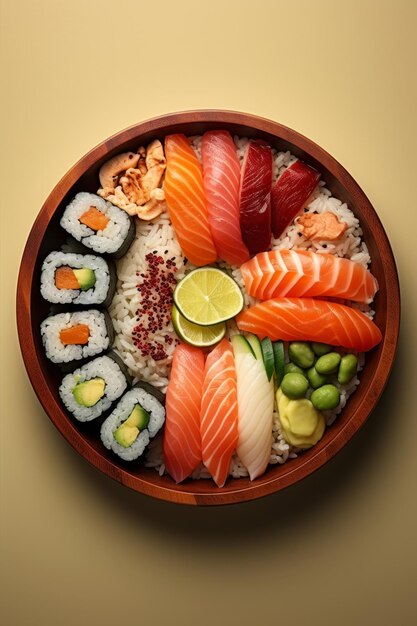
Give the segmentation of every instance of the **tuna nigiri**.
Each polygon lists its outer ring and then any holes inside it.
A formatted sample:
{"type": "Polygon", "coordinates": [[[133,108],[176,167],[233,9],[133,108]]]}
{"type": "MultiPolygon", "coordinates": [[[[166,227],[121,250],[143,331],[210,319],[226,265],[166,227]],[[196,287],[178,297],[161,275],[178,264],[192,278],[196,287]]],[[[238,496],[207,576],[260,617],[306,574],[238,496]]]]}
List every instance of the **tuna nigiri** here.
{"type": "Polygon", "coordinates": [[[251,480],[263,474],[268,464],[271,452],[274,398],[274,379],[268,380],[262,356],[260,341],[253,335],[246,338],[241,335],[235,335],[231,339],[235,356],[237,380],[238,406],[238,436],[237,453],[239,458],[247,469],[251,480]]]}
{"type": "Polygon", "coordinates": [[[272,230],[275,237],[279,237],[301,209],[304,207],[317,185],[321,175],[314,169],[299,160],[287,168],[278,179],[272,191],[272,230]]]}
{"type": "Polygon", "coordinates": [[[272,340],[282,340],[287,341],[308,340],[343,347],[361,352],[369,350],[378,344],[382,338],[381,330],[365,315],[356,309],[336,303],[308,298],[277,298],[257,304],[237,316],[237,325],[241,330],[254,333],[260,337],[268,337],[272,340]]]}
{"type": "Polygon", "coordinates": [[[208,131],[203,135],[202,147],[203,180],[207,203],[209,221],[212,235],[219,258],[232,265],[240,265],[249,258],[249,252],[242,240],[239,219],[239,202],[240,166],[234,143],[230,134],[226,131],[208,131]]]}
{"type": "Polygon", "coordinates": [[[367,303],[371,302],[378,288],[378,283],[372,274],[363,266],[348,259],[338,257],[331,254],[319,254],[305,250],[275,250],[267,252],[260,253],[241,266],[241,270],[247,292],[254,297],[264,300],[285,296],[309,297],[322,296],[335,297],[367,303]]]}
{"type": "Polygon", "coordinates": [[[171,221],[182,250],[184,254],[194,265],[200,266],[216,262],[217,254],[210,230],[207,207],[203,186],[202,168],[185,135],[176,134],[165,137],[165,151],[167,164],[164,187],[165,195],[171,221]]]}
{"type": "Polygon", "coordinates": [[[202,458],[204,464],[210,472],[218,487],[222,487],[226,481],[229,471],[231,458],[236,447],[238,435],[237,424],[238,413],[235,363],[231,343],[224,338],[213,351],[206,358],[201,411],[201,424],[202,458]]]}
{"type": "Polygon", "coordinates": [[[240,192],[240,224],[243,240],[252,255],[270,248],[271,232],[271,197],[272,175],[272,152],[270,147],[265,144],[250,140],[246,151],[242,168],[240,192]]]}
{"type": "Polygon", "coordinates": [[[202,351],[186,344],[180,344],[175,350],[173,358],[171,374],[166,396],[166,417],[163,448],[166,469],[175,481],[179,483],[192,473],[202,460],[200,426],[200,417],[202,393],[204,374],[204,356],[202,351]]]}

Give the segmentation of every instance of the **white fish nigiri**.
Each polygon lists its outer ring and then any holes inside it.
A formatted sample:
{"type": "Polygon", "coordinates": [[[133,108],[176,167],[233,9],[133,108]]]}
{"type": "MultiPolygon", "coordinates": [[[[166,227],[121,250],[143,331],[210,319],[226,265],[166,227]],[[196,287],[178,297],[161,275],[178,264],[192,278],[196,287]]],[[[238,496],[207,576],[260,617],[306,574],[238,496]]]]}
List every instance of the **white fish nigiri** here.
{"type": "Polygon", "coordinates": [[[251,480],[263,474],[268,464],[271,452],[274,398],[274,382],[272,377],[269,382],[265,369],[259,340],[253,335],[247,339],[241,335],[237,335],[231,338],[235,356],[237,382],[238,410],[238,441],[236,450],[240,459],[247,469],[251,480]]]}

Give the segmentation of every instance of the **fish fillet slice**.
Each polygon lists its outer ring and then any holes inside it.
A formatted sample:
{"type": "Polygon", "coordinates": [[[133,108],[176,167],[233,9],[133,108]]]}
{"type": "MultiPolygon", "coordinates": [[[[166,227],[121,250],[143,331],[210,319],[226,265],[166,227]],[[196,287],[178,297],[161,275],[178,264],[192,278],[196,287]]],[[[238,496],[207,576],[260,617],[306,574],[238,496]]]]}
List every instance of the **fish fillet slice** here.
{"type": "Polygon", "coordinates": [[[234,357],[230,342],[225,339],[208,355],[206,361],[201,410],[201,423],[202,457],[204,464],[210,472],[218,487],[222,487],[226,481],[229,471],[231,458],[236,447],[238,435],[237,426],[238,411],[237,400],[237,387],[234,357]]]}
{"type": "Polygon", "coordinates": [[[277,297],[334,297],[367,303],[372,301],[378,288],[377,280],[365,267],[348,259],[343,259],[331,254],[320,254],[304,250],[274,250],[260,253],[241,266],[241,270],[247,292],[251,295],[260,299],[265,300],[277,297]]]}
{"type": "Polygon", "coordinates": [[[201,166],[185,135],[176,134],[167,136],[165,140],[165,150],[167,165],[164,186],[165,195],[171,221],[182,250],[184,254],[194,265],[201,266],[215,262],[217,258],[217,253],[210,230],[206,200],[204,192],[201,166]]]}
{"type": "Polygon", "coordinates": [[[236,359],[237,385],[238,391],[238,434],[237,453],[239,458],[247,469],[251,480],[263,474],[268,464],[271,452],[273,411],[274,403],[274,380],[268,381],[262,360],[257,360],[250,354],[237,354],[236,359]]]}
{"type": "Polygon", "coordinates": [[[340,346],[361,352],[368,351],[381,341],[382,335],[378,327],[365,315],[361,312],[345,305],[309,298],[275,298],[255,305],[238,315],[237,320],[238,327],[242,330],[253,333],[261,338],[268,337],[272,340],[297,341],[301,340],[321,342],[336,346],[340,346]]]}
{"type": "Polygon", "coordinates": [[[166,417],[163,446],[165,465],[168,472],[177,483],[183,481],[198,466],[202,459],[200,427],[200,417],[202,393],[204,374],[204,356],[202,351],[186,344],[180,344],[175,350],[173,358],[171,374],[166,396],[166,417]]]}
{"type": "Polygon", "coordinates": [[[226,131],[210,131],[203,134],[202,145],[203,179],[207,202],[210,227],[214,242],[219,258],[232,265],[239,265],[249,259],[249,251],[243,242],[240,227],[239,195],[240,179],[240,166],[232,136],[226,131]]]}

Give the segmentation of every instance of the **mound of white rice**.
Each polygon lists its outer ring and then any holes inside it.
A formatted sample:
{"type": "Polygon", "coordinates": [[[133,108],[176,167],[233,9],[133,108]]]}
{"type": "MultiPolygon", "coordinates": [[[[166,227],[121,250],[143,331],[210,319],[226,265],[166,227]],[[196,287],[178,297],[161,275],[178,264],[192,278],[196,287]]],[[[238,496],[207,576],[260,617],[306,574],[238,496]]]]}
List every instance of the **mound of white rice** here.
{"type": "MultiPolygon", "coordinates": [[[[139,275],[147,271],[146,254],[152,251],[175,258],[178,269],[176,276],[179,281],[192,266],[184,264],[184,258],[167,214],[165,213],[150,223],[138,222],[136,240],[124,258],[118,262],[117,267],[119,281],[116,294],[110,309],[116,333],[115,347],[133,376],[149,382],[165,391],[168,383],[170,369],[175,343],[167,347],[167,359],[157,362],[148,357],[143,357],[132,341],[132,331],[137,322],[136,314],[142,297],[137,289],[139,275]]],[[[285,231],[280,238],[271,240],[271,249],[311,249],[318,253],[328,253],[350,259],[367,267],[371,260],[365,243],[362,239],[362,231],[358,220],[346,204],[333,197],[322,180],[303,213],[315,213],[332,212],[342,221],[347,223],[348,227],[339,241],[309,241],[297,228],[298,217],[285,231]]],[[[271,436],[271,449],[270,464],[281,464],[296,456],[299,451],[284,440],[276,411],[271,436]]],[[[341,386],[336,380],[332,382],[338,386],[341,396],[339,405],[334,410],[323,412],[329,426],[343,408],[359,382],[357,375],[348,385],[341,386]]],[[[162,475],[165,470],[162,451],[162,440],[159,435],[148,447],[147,465],[154,468],[162,475]]],[[[273,151],[274,182],[297,158],[289,152],[273,151]]],[[[231,274],[243,291],[246,308],[258,302],[246,293],[240,269],[221,262],[220,266],[231,274]]],[[[231,461],[230,475],[234,477],[248,476],[248,472],[235,454],[231,461]]],[[[247,138],[234,137],[239,159],[243,160],[245,149],[248,142],[247,138]]],[[[158,340],[168,335],[175,342],[176,337],[171,322],[158,334],[158,340]]],[[[191,143],[201,161],[201,136],[191,137],[191,143]]],[[[193,474],[193,478],[211,477],[202,464],[193,474]]],[[[352,304],[372,317],[373,313],[369,305],[352,304]]],[[[237,332],[236,323],[232,321],[228,323],[229,337],[237,332]]],[[[364,356],[360,355],[360,370],[364,362],[364,356]]]]}

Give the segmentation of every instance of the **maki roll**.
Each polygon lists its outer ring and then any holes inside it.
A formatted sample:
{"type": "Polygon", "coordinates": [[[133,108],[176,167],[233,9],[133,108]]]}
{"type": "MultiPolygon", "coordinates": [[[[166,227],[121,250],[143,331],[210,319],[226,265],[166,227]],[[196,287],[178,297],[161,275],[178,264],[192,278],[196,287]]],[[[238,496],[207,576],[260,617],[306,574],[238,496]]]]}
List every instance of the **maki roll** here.
{"type": "Polygon", "coordinates": [[[152,387],[148,384],[145,388],[137,386],[126,393],[121,399],[113,411],[102,424],[101,431],[101,438],[104,446],[112,451],[125,461],[133,461],[142,455],[149,442],[161,428],[165,420],[165,410],[163,404],[154,393],[149,391],[152,387]]]}
{"type": "Polygon", "coordinates": [[[109,305],[114,294],[116,283],[116,274],[114,266],[104,259],[98,256],[54,251],[47,256],[43,263],[41,273],[41,295],[49,302],[57,304],[71,304],[85,305],[98,304],[109,305]]]}
{"type": "Polygon", "coordinates": [[[76,419],[82,422],[87,422],[97,418],[110,408],[113,402],[122,395],[130,381],[118,359],[111,354],[99,357],[89,362],[63,378],[59,391],[60,396],[66,408],[76,419]]]}
{"type": "Polygon", "coordinates": [[[111,320],[108,312],[95,309],[88,310],[60,313],[55,315],[51,315],[42,322],[41,327],[42,340],[47,358],[55,363],[66,363],[80,360],[99,355],[112,345],[114,337],[114,332],[111,320]]]}
{"type": "Polygon", "coordinates": [[[133,241],[135,234],[135,225],[133,219],[124,211],[95,194],[86,192],[79,192],[66,208],[60,222],[61,226],[78,241],[88,248],[100,254],[108,254],[118,258],[125,254],[133,241]]]}

